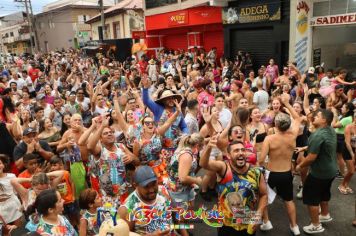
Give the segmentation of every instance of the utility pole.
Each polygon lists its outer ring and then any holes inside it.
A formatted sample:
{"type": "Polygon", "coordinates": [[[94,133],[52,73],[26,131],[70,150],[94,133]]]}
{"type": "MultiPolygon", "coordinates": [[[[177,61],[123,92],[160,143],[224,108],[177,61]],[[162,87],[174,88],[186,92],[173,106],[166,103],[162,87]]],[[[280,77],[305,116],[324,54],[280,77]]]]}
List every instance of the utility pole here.
{"type": "Polygon", "coordinates": [[[32,36],[33,35],[32,22],[30,17],[29,8],[28,3],[27,5],[27,0],[22,0],[24,1],[19,0],[15,0],[15,2],[25,3],[23,4],[25,4],[27,19],[30,31],[30,40],[31,54],[34,54],[34,44],[32,36]]]}
{"type": "Polygon", "coordinates": [[[35,45],[38,52],[40,51],[40,47],[39,40],[37,32],[37,28],[35,23],[35,19],[34,17],[32,5],[31,0],[27,0],[29,1],[29,7],[32,21],[31,21],[33,29],[35,41],[35,45]]]}
{"type": "Polygon", "coordinates": [[[103,0],[99,0],[100,7],[101,11],[101,18],[102,34],[102,42],[105,38],[105,24],[104,11],[104,7],[103,0]]]}

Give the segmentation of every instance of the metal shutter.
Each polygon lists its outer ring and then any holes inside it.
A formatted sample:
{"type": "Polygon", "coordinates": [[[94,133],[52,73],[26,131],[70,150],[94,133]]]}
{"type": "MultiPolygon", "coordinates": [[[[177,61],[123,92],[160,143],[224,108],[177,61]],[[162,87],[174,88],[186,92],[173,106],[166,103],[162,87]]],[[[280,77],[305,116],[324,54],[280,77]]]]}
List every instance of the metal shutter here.
{"type": "Polygon", "coordinates": [[[246,51],[244,52],[249,52],[252,56],[253,61],[254,65],[254,69],[258,68],[262,65],[268,65],[269,59],[277,56],[275,52],[276,52],[276,46],[273,39],[273,28],[262,28],[258,29],[254,29],[242,29],[232,30],[230,34],[231,36],[231,50],[230,55],[235,56],[239,50],[246,51]]]}

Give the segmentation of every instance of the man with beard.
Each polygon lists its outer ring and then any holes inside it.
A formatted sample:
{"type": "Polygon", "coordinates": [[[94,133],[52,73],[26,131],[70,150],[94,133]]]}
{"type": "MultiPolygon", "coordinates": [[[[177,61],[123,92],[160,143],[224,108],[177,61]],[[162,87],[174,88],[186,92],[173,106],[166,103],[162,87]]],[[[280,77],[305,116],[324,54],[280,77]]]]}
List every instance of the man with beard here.
{"type": "Polygon", "coordinates": [[[311,224],[307,226],[303,227],[304,232],[311,234],[321,233],[325,230],[321,223],[333,221],[329,213],[329,207],[328,203],[331,197],[331,186],[337,172],[336,152],[337,148],[337,140],[335,131],[331,126],[333,119],[333,114],[330,110],[321,109],[315,113],[313,124],[317,129],[310,137],[308,143],[308,155],[296,168],[297,171],[304,167],[310,166],[310,170],[303,187],[303,203],[308,206],[309,213],[311,220],[311,224]]]}
{"type": "Polygon", "coordinates": [[[114,129],[109,126],[109,122],[110,116],[105,115],[94,120],[94,124],[83,134],[83,138],[81,139],[81,143],[86,143],[86,140],[89,140],[87,146],[95,158],[95,162],[97,173],[91,173],[97,177],[100,177],[100,192],[106,194],[102,194],[103,202],[111,203],[114,207],[118,207],[124,202],[128,195],[128,188],[126,178],[126,172],[125,165],[132,163],[136,165],[140,164],[138,158],[131,153],[124,145],[116,142],[115,133],[114,129]],[[107,175],[105,178],[101,178],[101,177],[107,175]],[[93,134],[89,137],[90,133],[94,133],[93,134]]]}
{"type": "Polygon", "coordinates": [[[200,161],[200,166],[217,174],[217,180],[219,212],[224,213],[223,226],[218,229],[218,236],[233,235],[242,235],[247,236],[254,235],[257,228],[257,224],[261,223],[262,214],[267,204],[267,193],[266,184],[261,169],[251,166],[246,160],[246,151],[243,143],[239,141],[233,141],[228,147],[228,151],[230,158],[227,162],[209,159],[212,148],[216,147],[218,136],[212,136],[207,146],[203,151],[200,161]]]}
{"type": "MultiPolygon", "coordinates": [[[[292,115],[294,119],[293,125],[290,116],[284,113],[278,113],[275,118],[276,133],[268,136],[264,140],[260,157],[258,159],[259,165],[264,165],[268,154],[268,163],[266,164],[269,174],[268,181],[267,179],[268,184],[272,189],[276,188],[278,195],[282,198],[285,203],[290,221],[290,230],[295,235],[300,235],[299,227],[296,222],[296,212],[295,205],[293,201],[293,176],[291,171],[292,169],[292,157],[296,147],[296,139],[298,135],[301,119],[291,106],[288,99],[288,95],[284,94],[281,97],[283,103],[292,115]]],[[[266,209],[263,219],[264,222],[261,226],[261,230],[266,231],[274,228],[268,218],[267,210],[266,209]]]]}
{"type": "Polygon", "coordinates": [[[172,225],[172,212],[170,208],[171,200],[167,190],[162,186],[158,186],[157,178],[151,167],[147,166],[140,166],[136,171],[134,175],[134,180],[136,188],[134,192],[132,192],[126,200],[124,205],[119,208],[119,212],[120,218],[126,220],[130,227],[130,231],[132,231],[142,235],[166,236],[171,235],[170,229],[170,225],[172,225]],[[139,219],[138,216],[144,216],[139,219]],[[150,216],[159,216],[154,218],[150,216]]]}

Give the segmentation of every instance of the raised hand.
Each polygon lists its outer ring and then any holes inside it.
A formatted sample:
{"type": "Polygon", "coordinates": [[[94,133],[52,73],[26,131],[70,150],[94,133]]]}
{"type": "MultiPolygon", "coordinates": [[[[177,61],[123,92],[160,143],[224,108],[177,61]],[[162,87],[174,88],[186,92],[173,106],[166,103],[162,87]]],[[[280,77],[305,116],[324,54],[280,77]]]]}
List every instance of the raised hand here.
{"type": "Polygon", "coordinates": [[[285,104],[289,103],[289,95],[285,93],[282,93],[280,96],[282,103],[285,104]]]}
{"type": "Polygon", "coordinates": [[[143,75],[142,79],[141,80],[141,84],[142,84],[144,88],[149,88],[149,83],[147,75],[143,75]]]}
{"type": "Polygon", "coordinates": [[[212,117],[211,114],[211,107],[203,107],[202,110],[202,115],[205,122],[208,123],[210,122],[212,117]]]}
{"type": "Polygon", "coordinates": [[[181,99],[181,100],[178,104],[178,100],[176,99],[175,98],[174,103],[178,112],[181,113],[182,113],[181,107],[183,102],[183,99],[181,99]]]}

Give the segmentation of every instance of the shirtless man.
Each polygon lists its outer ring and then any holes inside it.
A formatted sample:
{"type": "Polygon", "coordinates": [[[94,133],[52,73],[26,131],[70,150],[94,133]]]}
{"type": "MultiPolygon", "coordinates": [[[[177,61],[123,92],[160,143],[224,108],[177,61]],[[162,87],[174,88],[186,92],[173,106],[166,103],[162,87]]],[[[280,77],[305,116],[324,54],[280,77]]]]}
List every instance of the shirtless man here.
{"type": "MultiPolygon", "coordinates": [[[[74,114],[71,118],[70,125],[70,129],[67,130],[64,134],[57,148],[57,152],[61,152],[64,150],[72,147],[77,144],[78,144],[79,139],[86,129],[83,125],[82,122],[82,118],[80,114],[74,114]]],[[[83,162],[87,162],[89,153],[88,151],[86,143],[85,145],[78,145],[80,152],[81,158],[83,162]]]]}
{"type": "Polygon", "coordinates": [[[228,102],[231,102],[231,110],[236,110],[238,108],[240,99],[244,97],[243,96],[240,91],[241,86],[240,82],[235,80],[231,83],[231,87],[230,89],[231,93],[229,97],[226,98],[227,103],[228,102]]]}
{"type": "Polygon", "coordinates": [[[283,74],[277,78],[277,79],[274,84],[276,85],[274,86],[280,86],[285,84],[289,84],[289,68],[285,66],[284,68],[283,66],[283,74]]]}
{"type": "MultiPolygon", "coordinates": [[[[301,119],[290,105],[287,97],[283,94],[281,97],[283,103],[290,112],[294,119],[292,124],[290,116],[286,114],[282,113],[277,114],[275,118],[275,125],[277,129],[276,133],[266,137],[262,147],[261,155],[258,161],[260,166],[265,163],[266,157],[268,154],[268,162],[266,165],[267,170],[270,171],[268,179],[268,183],[271,188],[276,188],[278,195],[284,200],[287,210],[290,222],[290,229],[294,235],[300,235],[299,228],[296,222],[296,212],[295,205],[293,201],[293,176],[291,171],[292,169],[292,157],[296,147],[296,140],[299,130],[301,119]]],[[[261,226],[261,230],[269,230],[273,228],[271,222],[269,221],[267,211],[265,211],[263,222],[261,226]]]]}

